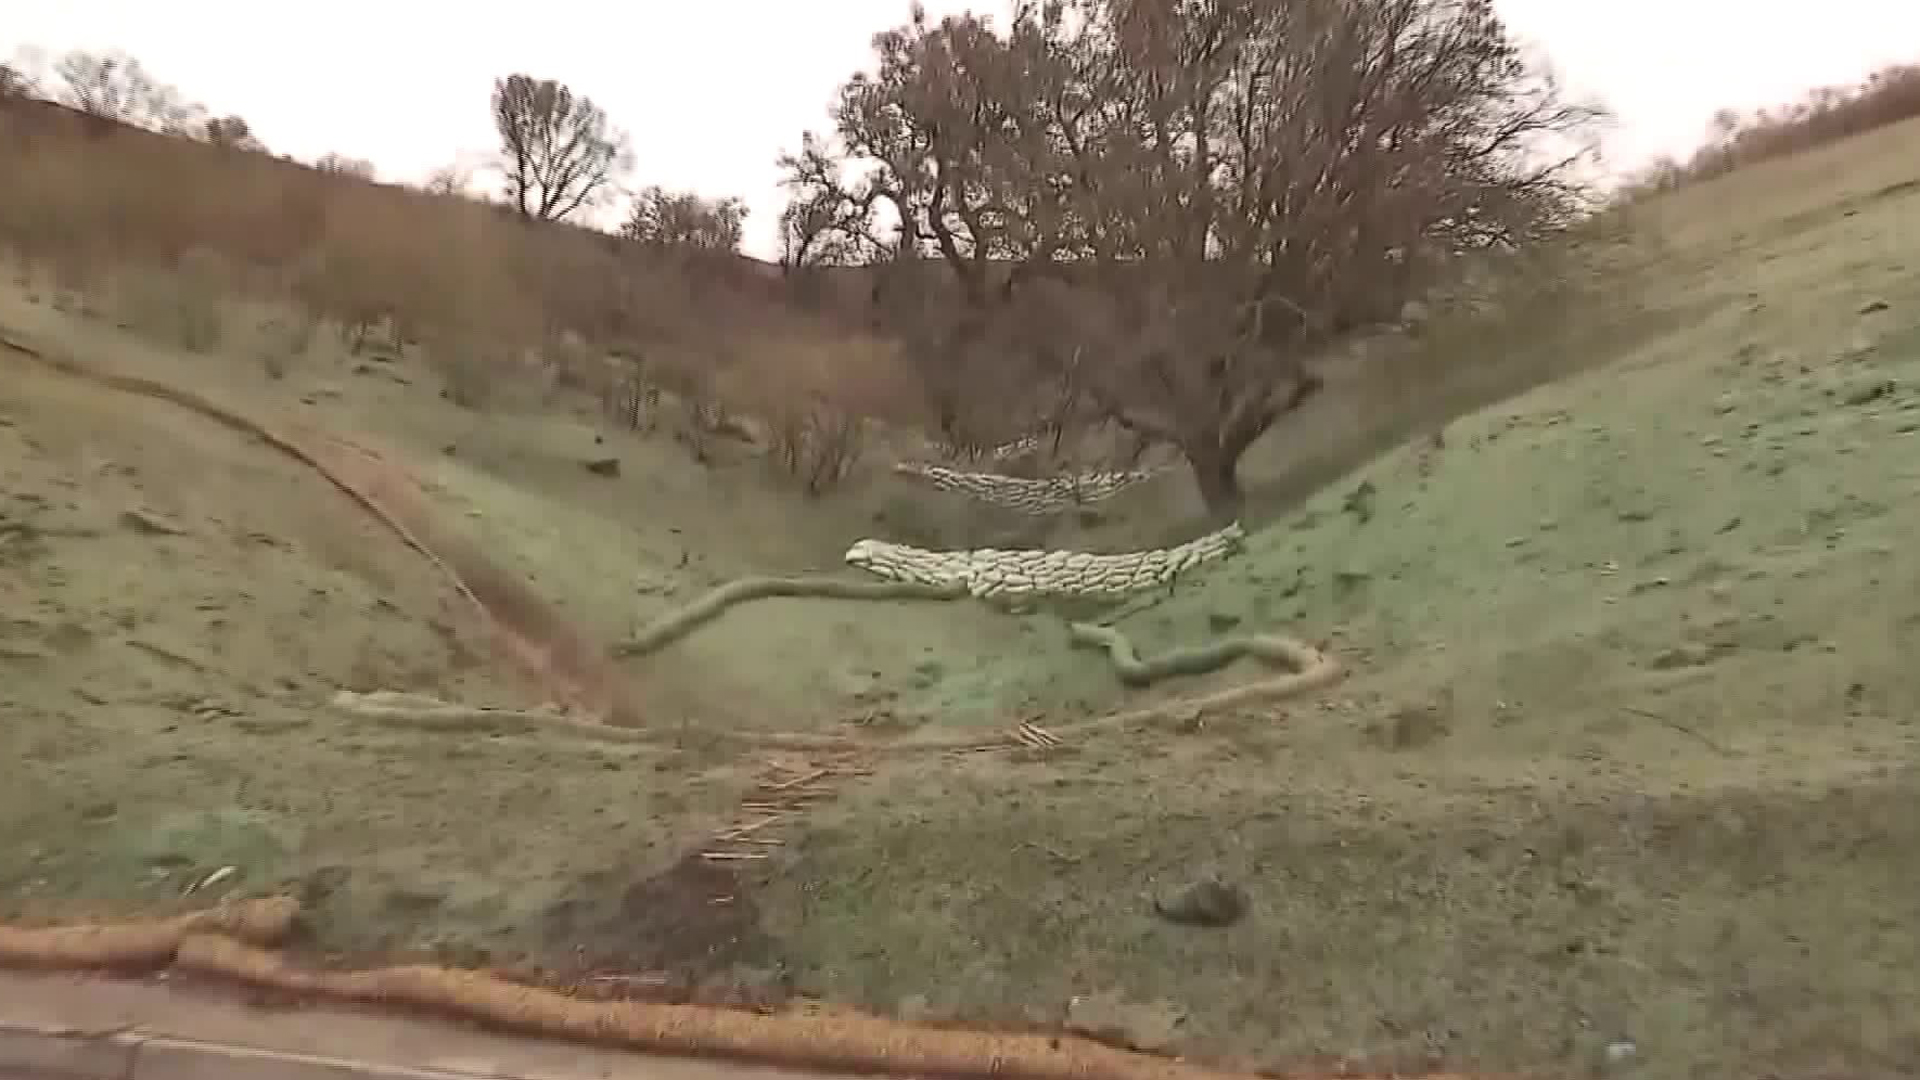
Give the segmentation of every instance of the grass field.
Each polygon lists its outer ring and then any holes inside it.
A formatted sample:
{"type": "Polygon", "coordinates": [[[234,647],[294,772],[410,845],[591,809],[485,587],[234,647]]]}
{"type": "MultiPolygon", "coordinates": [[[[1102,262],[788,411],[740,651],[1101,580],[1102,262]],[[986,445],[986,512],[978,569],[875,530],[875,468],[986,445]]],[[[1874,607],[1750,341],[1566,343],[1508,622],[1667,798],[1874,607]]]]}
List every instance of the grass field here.
{"type": "MultiPolygon", "coordinates": [[[[1349,380],[1255,451],[1246,470],[1265,507],[1246,552],[1129,611],[1119,624],[1148,648],[1269,627],[1326,643],[1354,673],[1330,694],[1207,721],[1197,732],[1090,735],[1049,753],[887,759],[738,875],[683,858],[732,814],[767,760],[701,744],[641,748],[519,736],[465,737],[359,726],[320,708],[333,689],[404,689],[475,703],[523,702],[424,565],[317,478],[190,414],[45,372],[0,353],[0,571],[0,753],[23,764],[0,798],[0,895],[13,914],[164,908],[225,866],[224,892],[293,885],[313,904],[308,949],[357,957],[425,953],[572,978],[591,971],[646,975],[647,992],[709,1001],[809,995],[937,1021],[1110,1029],[1138,1044],[1260,1066],[1471,1067],[1679,1076],[1909,1074],[1920,1062],[1920,828],[1912,649],[1920,643],[1920,261],[1920,126],[1909,124],[1638,205],[1620,225],[1630,255],[1556,307],[1464,327],[1446,346],[1486,351],[1471,371],[1349,380]],[[1246,890],[1248,915],[1224,929],[1177,926],[1154,916],[1155,896],[1213,874],[1246,890]]],[[[425,482],[450,519],[602,641],[739,574],[825,572],[857,537],[987,527],[872,465],[849,489],[815,502],[783,492],[744,446],[700,467],[673,440],[611,432],[565,401],[455,410],[424,370],[315,350],[278,379],[237,343],[220,356],[178,354],[51,305],[32,283],[0,297],[0,326],[93,364],[145,374],[379,443],[425,482]],[[618,478],[580,467],[606,453],[622,459],[618,478]]],[[[734,613],[631,669],[655,723],[794,731],[878,718],[880,730],[1058,721],[1132,701],[1095,654],[1070,650],[1060,618],[959,604],[781,601],[734,613]]],[[[1062,536],[1108,548],[1167,531],[1192,498],[1179,477],[1062,536]]]]}

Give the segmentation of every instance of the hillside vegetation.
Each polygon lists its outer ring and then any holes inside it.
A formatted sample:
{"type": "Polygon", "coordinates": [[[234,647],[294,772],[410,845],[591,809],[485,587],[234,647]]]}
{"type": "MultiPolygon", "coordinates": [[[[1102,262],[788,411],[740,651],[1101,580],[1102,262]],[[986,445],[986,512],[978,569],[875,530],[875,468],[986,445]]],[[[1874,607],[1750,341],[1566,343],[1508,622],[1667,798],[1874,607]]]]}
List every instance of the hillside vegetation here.
{"type": "MultiPolygon", "coordinates": [[[[326,707],[341,688],[528,709],[548,698],[498,660],[453,585],[312,470],[175,405],[57,372],[33,355],[181,387],[376,463],[422,494],[447,536],[605,647],[734,578],[836,573],[855,539],[1116,551],[1193,535],[1223,495],[1176,469],[1102,505],[1041,522],[966,504],[890,471],[943,431],[926,357],[898,324],[897,264],[781,276],[728,253],[615,239],[473,200],[404,189],[9,98],[2,101],[0,345],[0,755],[19,763],[0,817],[0,916],[179,910],[213,898],[291,890],[307,903],[300,949],[318,963],[426,957],[598,995],[773,1009],[817,998],[935,1024],[1060,1030],[1270,1073],[1465,1070],[1650,1077],[1906,1075],[1920,1059],[1920,689],[1907,656],[1920,640],[1920,458],[1920,120],[1855,131],[1640,194],[1501,256],[1467,258],[1477,275],[1314,342],[1309,363],[1248,378],[1317,383],[1234,458],[1245,550],[1125,604],[999,608],[976,602],[760,600],[624,666],[647,740],[381,726],[326,707]],[[1189,716],[1168,728],[1070,729],[1086,716],[1242,683],[1253,664],[1130,690],[1099,653],[1071,646],[1067,618],[1107,622],[1151,652],[1244,633],[1289,633],[1321,644],[1350,674],[1316,695],[1189,716]],[[886,741],[1002,732],[1018,721],[1069,731],[1063,745],[988,753],[835,755],[728,742],[735,733],[851,734],[886,741]],[[767,833],[758,859],[700,857],[774,782],[857,764],[831,794],[767,833]],[[857,429],[858,451],[810,491],[782,439],[857,429]],[[1218,926],[1164,918],[1170,899],[1208,882],[1242,901],[1218,926]]],[[[1098,410],[1068,413],[1066,468],[1103,459],[1114,428],[1098,410]]],[[[985,386],[1023,423],[1044,382],[985,386]]],[[[1145,459],[1188,455],[1206,416],[1145,459]]],[[[914,301],[971,304],[958,276],[914,301]]],[[[1167,300],[1173,325],[1210,311],[1167,300]]]]}

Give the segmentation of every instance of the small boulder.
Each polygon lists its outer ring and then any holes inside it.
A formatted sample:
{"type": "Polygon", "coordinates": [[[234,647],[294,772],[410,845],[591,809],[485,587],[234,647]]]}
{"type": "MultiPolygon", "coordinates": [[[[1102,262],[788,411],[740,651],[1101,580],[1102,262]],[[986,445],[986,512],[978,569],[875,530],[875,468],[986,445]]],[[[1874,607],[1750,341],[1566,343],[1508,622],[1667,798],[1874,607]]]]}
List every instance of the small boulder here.
{"type": "Polygon", "coordinates": [[[1196,882],[1154,900],[1154,908],[1157,915],[1168,921],[1183,925],[1206,927],[1225,927],[1239,921],[1248,912],[1249,900],[1245,891],[1237,886],[1215,879],[1207,879],[1196,882]]]}

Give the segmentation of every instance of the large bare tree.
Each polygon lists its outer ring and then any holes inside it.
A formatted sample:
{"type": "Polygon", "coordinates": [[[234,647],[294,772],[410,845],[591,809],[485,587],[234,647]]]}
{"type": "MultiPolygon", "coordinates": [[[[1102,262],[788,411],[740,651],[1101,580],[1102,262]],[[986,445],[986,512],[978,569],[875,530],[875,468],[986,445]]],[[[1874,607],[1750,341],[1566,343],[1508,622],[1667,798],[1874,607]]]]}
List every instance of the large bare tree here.
{"type": "MultiPolygon", "coordinates": [[[[860,163],[863,179],[839,192],[851,207],[886,207],[900,221],[899,244],[947,266],[958,306],[972,314],[954,328],[963,339],[994,340],[993,323],[1015,317],[1027,326],[1034,378],[1070,379],[1115,418],[1180,448],[1210,509],[1229,517],[1241,508],[1237,464],[1250,444],[1319,386],[1305,362],[1337,335],[1396,314],[1465,250],[1531,242],[1564,222],[1573,208],[1572,152],[1546,153],[1594,115],[1562,101],[1551,82],[1530,68],[1485,0],[1050,0],[1022,4],[1004,32],[979,17],[924,18],[876,36],[877,73],[850,78],[834,105],[837,157],[860,163]]],[[[801,157],[788,159],[790,179],[820,182],[801,157]]]]}
{"type": "Polygon", "coordinates": [[[492,98],[492,113],[499,140],[507,199],[526,217],[548,221],[562,220],[611,193],[627,161],[627,138],[612,127],[605,112],[591,99],[554,80],[538,80],[522,73],[496,80],[492,98]]]}

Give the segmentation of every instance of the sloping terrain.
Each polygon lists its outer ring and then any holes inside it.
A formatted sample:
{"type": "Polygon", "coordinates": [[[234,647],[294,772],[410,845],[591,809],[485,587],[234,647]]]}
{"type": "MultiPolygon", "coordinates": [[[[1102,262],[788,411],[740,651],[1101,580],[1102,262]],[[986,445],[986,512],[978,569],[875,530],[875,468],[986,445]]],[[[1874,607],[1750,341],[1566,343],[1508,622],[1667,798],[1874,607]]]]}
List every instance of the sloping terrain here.
{"type": "Polygon", "coordinates": [[[1072,1020],[1076,996],[1120,1013],[1119,1027],[1157,1043],[1269,1062],[1629,1069],[1651,1077],[1910,1068],[1920,1057],[1920,824],[1910,812],[1920,788],[1920,690],[1909,658],[1920,637],[1919,489],[1920,387],[1920,127],[1746,174],[1658,205],[1670,250],[1645,318],[1692,317],[1658,336],[1589,339],[1603,367],[1465,418],[1354,473],[1253,538],[1248,553],[1121,625],[1152,646],[1265,626],[1327,637],[1356,675],[1327,701],[1211,719],[1197,734],[1094,741],[1038,762],[905,766],[825,813],[763,900],[809,991],[879,1007],[1014,1023],[1072,1020]],[[1152,898],[1214,874],[1247,890],[1251,913],[1228,929],[1194,929],[1155,918],[1152,898]]]}
{"type": "Polygon", "coordinates": [[[6,611],[0,642],[0,752],[16,765],[0,801],[0,843],[8,853],[0,893],[8,915],[37,917],[91,910],[168,910],[223,895],[290,887],[311,901],[317,945],[360,952],[563,959],[600,943],[574,929],[595,912],[591,891],[616,925],[625,887],[670,869],[691,839],[723,822],[747,782],[731,765],[676,751],[511,737],[465,738],[365,726],[323,708],[335,689],[411,691],[474,704],[533,705],[528,688],[501,674],[465,604],[423,560],[310,469],[173,405],[93,386],[8,355],[0,425],[5,501],[0,507],[0,592],[6,611]]]}
{"type": "MultiPolygon", "coordinates": [[[[1325,698],[1203,720],[1193,732],[1099,734],[1046,753],[888,760],[737,877],[680,858],[727,821],[767,762],[747,752],[371,728],[322,708],[334,689],[413,691],[472,704],[534,704],[485,657],[454,596],[428,566],[308,470],[187,412],[37,370],[3,356],[0,739],[25,780],[0,794],[1,896],[12,915],[155,908],[291,883],[314,905],[309,948],[352,955],[433,952],[471,962],[636,974],[815,995],[925,1019],[1119,1029],[1130,1041],[1250,1061],[1632,1068],[1649,1077],[1898,1064],[1920,1059],[1920,823],[1913,818],[1916,684],[1904,655],[1920,624],[1911,547],[1920,431],[1920,128],[1910,125],[1649,203],[1628,220],[1662,256],[1558,315],[1556,332],[1490,357],[1483,382],[1394,412],[1339,400],[1275,433],[1248,463],[1255,491],[1283,491],[1302,457],[1341,481],[1255,532],[1244,555],[1130,607],[1118,624],[1148,649],[1267,629],[1325,641],[1355,673],[1325,698]],[[1245,890],[1251,908],[1234,925],[1203,930],[1157,919],[1153,898],[1209,874],[1245,890]],[[1585,373],[1445,425],[1444,438],[1368,455],[1490,392],[1568,370],[1585,373]]],[[[962,535],[984,516],[886,475],[878,457],[851,489],[816,502],[785,493],[750,450],[723,446],[702,466],[669,437],[615,433],[567,400],[458,411],[419,366],[313,350],[279,377],[237,338],[224,355],[182,355],[37,301],[30,291],[0,298],[0,321],[85,358],[374,441],[426,487],[451,524],[605,643],[733,576],[832,571],[853,539],[962,535]]],[[[1072,718],[1131,700],[1099,655],[1071,649],[1058,613],[1007,614],[976,605],[775,600],[732,613],[630,668],[650,724],[684,730],[840,731],[1072,718]]],[[[1177,477],[1062,535],[1110,548],[1163,526],[1151,514],[1189,499],[1177,477]]],[[[1244,677],[1238,670],[1154,690],[1169,695],[1244,677]]]]}

